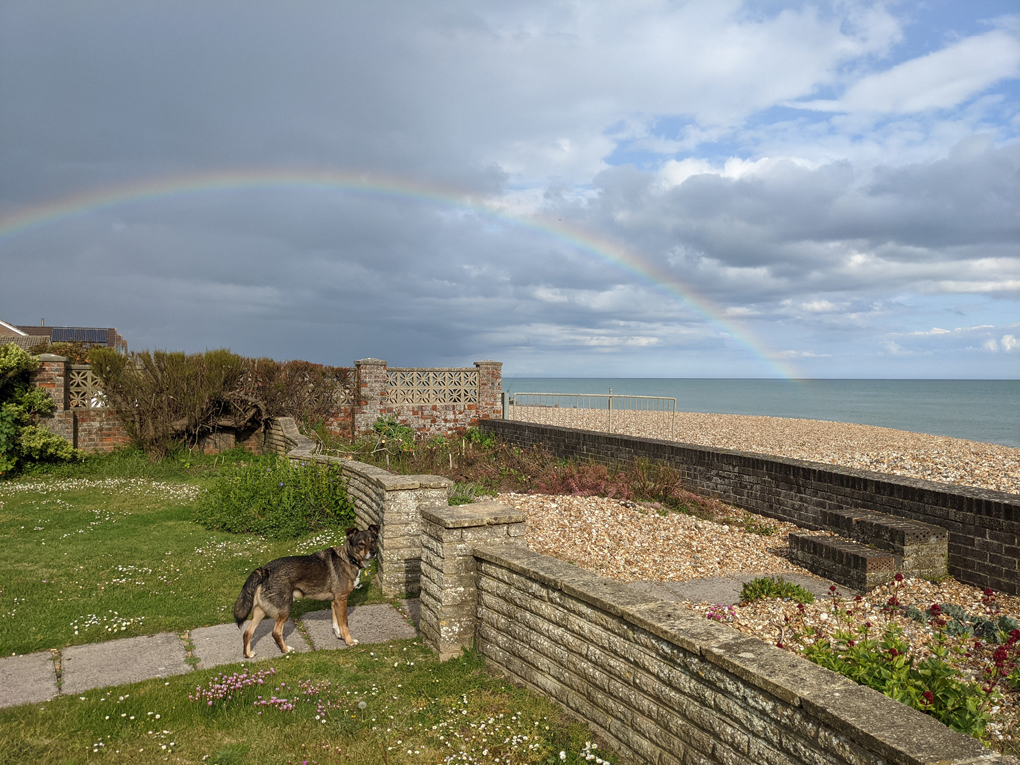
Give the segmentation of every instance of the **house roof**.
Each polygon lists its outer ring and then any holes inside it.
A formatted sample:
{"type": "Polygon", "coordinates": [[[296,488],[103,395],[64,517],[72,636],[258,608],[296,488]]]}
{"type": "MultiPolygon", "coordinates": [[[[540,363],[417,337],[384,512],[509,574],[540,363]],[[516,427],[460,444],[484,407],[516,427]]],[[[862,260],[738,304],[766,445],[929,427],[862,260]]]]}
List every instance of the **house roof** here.
{"type": "Polygon", "coordinates": [[[1,320],[0,321],[0,336],[27,336],[27,334],[15,326],[1,320]]]}

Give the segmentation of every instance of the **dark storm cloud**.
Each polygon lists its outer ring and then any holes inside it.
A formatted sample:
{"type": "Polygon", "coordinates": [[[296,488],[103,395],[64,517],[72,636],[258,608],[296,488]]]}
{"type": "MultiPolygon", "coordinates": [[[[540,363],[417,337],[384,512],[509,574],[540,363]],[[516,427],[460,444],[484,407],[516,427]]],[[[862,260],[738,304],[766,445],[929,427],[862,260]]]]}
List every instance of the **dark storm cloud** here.
{"type": "Polygon", "coordinates": [[[745,5],[735,0],[633,3],[213,3],[175,2],[6,2],[0,11],[0,320],[118,326],[134,347],[230,347],[242,353],[345,364],[371,354],[398,364],[448,365],[496,356],[536,373],[583,373],[615,367],[648,374],[769,374],[737,336],[744,333],[790,358],[834,359],[821,375],[881,362],[881,337],[901,356],[966,334],[921,334],[950,314],[996,328],[965,342],[996,359],[1016,351],[997,304],[1016,299],[1018,178],[1015,108],[1007,86],[1016,36],[1005,21],[994,22],[995,57],[968,56],[968,70],[933,112],[904,99],[916,82],[936,81],[958,52],[982,49],[977,35],[947,46],[937,25],[927,34],[944,55],[895,58],[906,24],[880,3],[745,5]],[[126,183],[256,169],[366,173],[431,188],[420,197],[319,187],[243,188],[130,200],[5,236],[2,217],[41,204],[126,183]],[[547,230],[561,221],[659,266],[684,287],[673,291],[547,230]],[[891,106],[888,114],[858,113],[863,95],[891,106]],[[669,163],[697,165],[679,181],[669,163]],[[684,301],[688,288],[710,302],[684,301]],[[615,165],[624,154],[639,167],[615,165]],[[783,120],[761,116],[781,107],[783,120]]]}

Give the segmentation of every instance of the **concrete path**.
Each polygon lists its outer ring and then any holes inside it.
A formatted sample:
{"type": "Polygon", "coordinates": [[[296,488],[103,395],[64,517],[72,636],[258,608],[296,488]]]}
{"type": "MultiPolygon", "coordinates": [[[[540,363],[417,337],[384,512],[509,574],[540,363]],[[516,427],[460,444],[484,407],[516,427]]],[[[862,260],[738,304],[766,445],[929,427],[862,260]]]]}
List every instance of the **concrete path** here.
{"type": "MultiPolygon", "coordinates": [[[[272,621],[265,618],[257,628],[253,643],[256,659],[243,660],[241,635],[233,623],[193,629],[183,636],[169,633],[70,647],[61,651],[48,651],[22,656],[0,658],[0,707],[45,701],[59,694],[71,695],[97,688],[186,673],[194,668],[204,669],[232,663],[257,661],[282,655],[271,636],[272,621]]],[[[421,601],[407,600],[402,612],[387,604],[363,605],[349,609],[349,624],[353,636],[363,645],[416,637],[421,601]]],[[[631,586],[665,600],[705,602],[729,605],[738,603],[742,584],[763,575],[751,573],[739,576],[716,577],[680,582],[635,582],[631,586]]],[[[284,633],[286,643],[298,652],[344,649],[346,645],[332,634],[331,615],[329,608],[306,613],[295,622],[287,622],[284,633]]],[[[830,581],[813,575],[786,573],[780,575],[784,580],[800,585],[819,597],[829,596],[830,581]]],[[[839,585],[842,595],[851,597],[857,593],[839,585]]]]}
{"type": "MultiPolygon", "coordinates": [[[[73,695],[97,688],[180,674],[230,663],[249,662],[282,656],[271,636],[273,621],[265,618],[257,627],[253,642],[256,659],[242,659],[242,635],[233,623],[193,629],[183,635],[168,633],[70,647],[60,651],[46,651],[20,656],[0,658],[0,707],[42,702],[61,694],[73,695]]],[[[361,605],[349,609],[348,620],[353,637],[366,645],[416,637],[420,605],[418,600],[407,600],[402,612],[388,604],[361,605]]],[[[346,645],[332,634],[331,610],[327,609],[305,613],[296,623],[289,619],[284,630],[285,643],[297,652],[344,649],[346,645]]]]}

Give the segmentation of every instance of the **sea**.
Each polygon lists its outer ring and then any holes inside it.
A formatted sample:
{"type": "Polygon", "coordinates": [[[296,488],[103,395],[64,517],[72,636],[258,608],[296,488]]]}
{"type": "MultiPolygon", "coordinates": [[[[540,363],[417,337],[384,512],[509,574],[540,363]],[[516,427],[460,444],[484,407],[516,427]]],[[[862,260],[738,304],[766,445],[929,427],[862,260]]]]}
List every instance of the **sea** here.
{"type": "Polygon", "coordinates": [[[626,378],[518,378],[504,374],[503,389],[510,393],[580,393],[630,395],[658,396],[676,398],[678,412],[754,415],[809,419],[864,424],[1020,448],[1020,380],[837,380],[717,379],[626,378]]]}

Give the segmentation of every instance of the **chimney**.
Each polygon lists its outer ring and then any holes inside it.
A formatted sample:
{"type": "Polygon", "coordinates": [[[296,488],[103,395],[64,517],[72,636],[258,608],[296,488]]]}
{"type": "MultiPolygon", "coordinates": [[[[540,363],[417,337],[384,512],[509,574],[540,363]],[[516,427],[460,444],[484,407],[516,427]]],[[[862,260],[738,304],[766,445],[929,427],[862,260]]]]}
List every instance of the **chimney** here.
{"type": "Polygon", "coordinates": [[[44,327],[45,325],[45,320],[43,319],[41,319],[40,324],[41,327],[44,327]]]}

